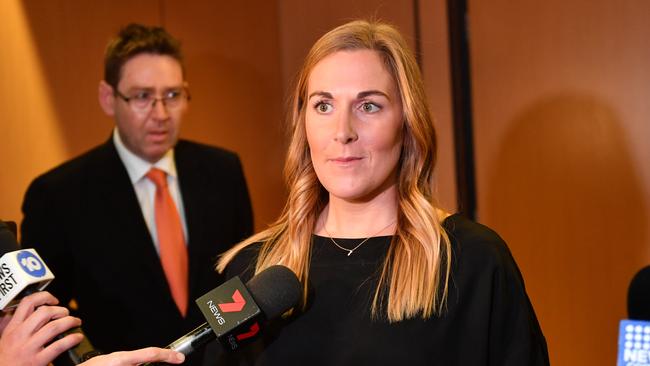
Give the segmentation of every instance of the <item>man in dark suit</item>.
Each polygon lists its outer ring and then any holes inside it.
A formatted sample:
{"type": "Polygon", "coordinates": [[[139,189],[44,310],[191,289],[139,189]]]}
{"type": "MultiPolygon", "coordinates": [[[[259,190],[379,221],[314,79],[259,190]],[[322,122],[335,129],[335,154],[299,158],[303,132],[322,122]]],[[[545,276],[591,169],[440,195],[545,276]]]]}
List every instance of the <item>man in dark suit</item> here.
{"type": "MultiPolygon", "coordinates": [[[[23,246],[36,248],[56,276],[49,290],[65,304],[74,299],[86,334],[95,347],[105,352],[138,348],[151,345],[164,346],[204,322],[193,300],[220,284],[221,280],[213,268],[217,255],[252,233],[252,216],[248,192],[238,157],[230,151],[178,139],[178,132],[189,100],[179,43],[163,29],[132,24],[124,28],[108,46],[105,59],[105,75],[99,86],[99,102],[105,113],[114,118],[116,127],[107,142],[35,179],[27,190],[23,205],[24,219],[21,226],[23,246]]],[[[198,363],[203,356],[198,354],[188,358],[186,364],[198,363]]]]}

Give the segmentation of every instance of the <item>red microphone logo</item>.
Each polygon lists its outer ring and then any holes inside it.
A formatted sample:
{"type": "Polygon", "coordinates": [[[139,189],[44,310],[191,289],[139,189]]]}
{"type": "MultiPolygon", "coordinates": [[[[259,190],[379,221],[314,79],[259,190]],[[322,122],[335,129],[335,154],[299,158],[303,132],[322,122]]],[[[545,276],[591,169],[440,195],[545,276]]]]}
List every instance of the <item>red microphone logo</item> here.
{"type": "MultiPolygon", "coordinates": [[[[228,303],[219,303],[218,305],[222,312],[226,313],[233,312],[237,312],[241,311],[246,304],[246,300],[244,298],[241,294],[239,290],[235,290],[232,296],[232,302],[228,303]]],[[[251,325],[250,329],[246,332],[241,333],[235,336],[238,341],[240,341],[255,336],[259,331],[259,325],[256,321],[255,323],[251,325]]]]}
{"type": "Polygon", "coordinates": [[[233,277],[217,288],[199,298],[196,302],[219,341],[226,349],[234,350],[251,341],[262,332],[262,326],[259,321],[265,317],[246,287],[238,277],[233,277]]]}
{"type": "Polygon", "coordinates": [[[239,291],[240,290],[235,290],[232,296],[233,302],[229,303],[219,303],[218,305],[222,312],[226,313],[233,312],[237,312],[241,311],[246,304],[245,300],[239,291]]]}
{"type": "Polygon", "coordinates": [[[245,339],[250,338],[254,336],[258,333],[260,329],[259,325],[256,321],[255,323],[251,325],[249,331],[236,335],[236,339],[240,341],[244,340],[245,339]]]}

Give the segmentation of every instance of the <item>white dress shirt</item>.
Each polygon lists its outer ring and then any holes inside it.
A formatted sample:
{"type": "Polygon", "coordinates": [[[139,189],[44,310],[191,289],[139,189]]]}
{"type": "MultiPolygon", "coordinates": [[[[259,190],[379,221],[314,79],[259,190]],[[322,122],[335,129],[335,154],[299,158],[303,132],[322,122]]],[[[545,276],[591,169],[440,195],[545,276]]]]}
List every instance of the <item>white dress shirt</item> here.
{"type": "Polygon", "coordinates": [[[154,207],[156,186],[145,176],[153,166],[167,173],[168,188],[179,212],[182,224],[186,244],[188,241],[187,229],[182,199],[180,193],[177,174],[174,157],[174,150],[170,149],[160,160],[152,164],[136,155],[125,146],[116,128],[114,128],[113,135],[113,140],[118,154],[126,169],[134,188],[144,218],[154,243],[155,249],[159,254],[159,244],[158,240],[154,213],[155,213],[154,207]]]}

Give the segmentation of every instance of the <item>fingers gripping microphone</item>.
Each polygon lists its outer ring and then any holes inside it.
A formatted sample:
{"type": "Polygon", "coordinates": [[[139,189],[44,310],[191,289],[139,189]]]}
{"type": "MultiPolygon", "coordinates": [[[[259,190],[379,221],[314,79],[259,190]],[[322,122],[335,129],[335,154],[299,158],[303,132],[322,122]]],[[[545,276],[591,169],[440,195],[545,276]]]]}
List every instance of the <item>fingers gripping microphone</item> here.
{"type": "Polygon", "coordinates": [[[245,286],[237,276],[199,298],[196,302],[208,322],[203,324],[166,347],[187,355],[216,338],[225,349],[233,351],[246,343],[255,339],[260,330],[260,323],[278,317],[293,307],[298,303],[302,292],[301,285],[294,273],[285,266],[275,265],[264,270],[251,279],[245,286]]]}
{"type": "MultiPolygon", "coordinates": [[[[21,299],[35,292],[43,290],[55,277],[34,249],[20,249],[15,237],[4,222],[0,221],[0,310],[5,311],[17,306],[21,299]]],[[[52,362],[56,366],[69,366],[76,365],[99,353],[92,345],[84,335],[84,339],[77,345],[58,357],[52,362]]],[[[55,337],[55,339],[60,339],[73,332],[83,333],[82,329],[77,327],[55,337]]]]}

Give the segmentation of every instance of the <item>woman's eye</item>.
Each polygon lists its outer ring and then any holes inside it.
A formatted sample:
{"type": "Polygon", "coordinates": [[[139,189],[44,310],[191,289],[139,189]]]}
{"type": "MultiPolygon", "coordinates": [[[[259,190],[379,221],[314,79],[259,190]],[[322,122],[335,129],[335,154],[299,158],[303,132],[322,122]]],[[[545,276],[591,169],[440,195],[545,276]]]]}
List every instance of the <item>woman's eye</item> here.
{"type": "Polygon", "coordinates": [[[327,113],[331,111],[332,110],[332,106],[330,104],[323,102],[319,102],[316,106],[317,111],[320,113],[327,113]]]}
{"type": "Polygon", "coordinates": [[[367,103],[363,103],[361,106],[362,111],[368,113],[374,113],[379,111],[380,109],[380,107],[374,103],[366,102],[367,103]]]}

